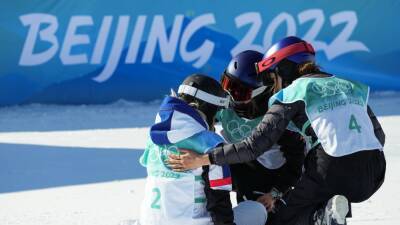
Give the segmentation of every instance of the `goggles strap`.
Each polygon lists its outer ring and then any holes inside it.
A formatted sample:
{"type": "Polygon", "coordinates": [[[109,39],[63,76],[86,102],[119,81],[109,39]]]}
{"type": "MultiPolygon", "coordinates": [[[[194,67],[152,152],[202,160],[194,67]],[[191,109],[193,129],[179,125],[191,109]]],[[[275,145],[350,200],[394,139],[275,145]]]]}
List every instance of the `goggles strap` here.
{"type": "Polygon", "coordinates": [[[178,94],[186,94],[194,97],[204,101],[211,104],[222,107],[228,108],[229,106],[229,98],[227,97],[225,98],[216,96],[203,91],[192,86],[186,85],[180,85],[178,90],[178,94]]]}
{"type": "Polygon", "coordinates": [[[312,54],[316,54],[311,44],[304,42],[298,42],[300,43],[293,44],[283,48],[279,50],[270,56],[257,63],[256,64],[256,69],[257,73],[260,73],[268,69],[273,65],[292,55],[303,52],[307,52],[312,54]]]}
{"type": "Polygon", "coordinates": [[[267,88],[267,86],[262,86],[258,88],[253,90],[252,93],[251,99],[252,98],[253,98],[259,95],[264,92],[267,88]]]}

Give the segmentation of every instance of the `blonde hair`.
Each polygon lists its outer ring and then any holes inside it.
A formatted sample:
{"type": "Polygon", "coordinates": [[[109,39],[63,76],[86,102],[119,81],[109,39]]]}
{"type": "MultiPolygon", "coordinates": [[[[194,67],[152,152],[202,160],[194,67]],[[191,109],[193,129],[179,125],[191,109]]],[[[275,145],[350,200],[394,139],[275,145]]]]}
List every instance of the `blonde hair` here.
{"type": "Polygon", "coordinates": [[[319,73],[321,72],[320,67],[316,64],[313,62],[309,61],[298,65],[298,74],[301,76],[308,74],[319,73]]]}

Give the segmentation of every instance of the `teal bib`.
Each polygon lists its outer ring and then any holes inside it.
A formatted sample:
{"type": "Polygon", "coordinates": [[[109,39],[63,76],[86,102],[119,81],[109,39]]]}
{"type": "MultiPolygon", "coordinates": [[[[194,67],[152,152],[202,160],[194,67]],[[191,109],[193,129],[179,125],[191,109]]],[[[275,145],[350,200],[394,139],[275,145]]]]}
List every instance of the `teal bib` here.
{"type": "MultiPolygon", "coordinates": [[[[256,118],[251,120],[239,117],[234,110],[230,109],[223,109],[218,112],[216,118],[221,123],[223,130],[223,136],[228,142],[233,143],[239,142],[251,135],[252,131],[256,128],[263,118],[263,116],[256,118]]],[[[285,164],[286,160],[278,145],[274,145],[271,149],[260,156],[257,159],[258,162],[268,169],[277,169],[285,164]]]]}
{"type": "Polygon", "coordinates": [[[300,78],[296,80],[290,85],[271,97],[269,104],[271,105],[278,101],[282,103],[292,103],[298,101],[303,101],[306,107],[305,111],[309,120],[301,127],[297,127],[291,122],[287,128],[299,132],[308,141],[307,148],[310,149],[320,143],[328,154],[332,156],[341,156],[350,154],[358,151],[365,150],[382,149],[381,145],[375,136],[372,123],[367,112],[367,108],[369,93],[369,87],[363,84],[342,79],[333,76],[322,78],[300,78]],[[312,143],[311,138],[305,135],[305,130],[311,125],[318,138],[317,142],[312,143]]]}
{"type": "Polygon", "coordinates": [[[230,109],[223,109],[218,112],[216,116],[217,120],[220,121],[223,128],[224,136],[227,140],[227,141],[231,143],[235,143],[240,141],[249,136],[254,128],[260,123],[263,117],[259,117],[251,120],[239,117],[234,110],[230,109]]]}

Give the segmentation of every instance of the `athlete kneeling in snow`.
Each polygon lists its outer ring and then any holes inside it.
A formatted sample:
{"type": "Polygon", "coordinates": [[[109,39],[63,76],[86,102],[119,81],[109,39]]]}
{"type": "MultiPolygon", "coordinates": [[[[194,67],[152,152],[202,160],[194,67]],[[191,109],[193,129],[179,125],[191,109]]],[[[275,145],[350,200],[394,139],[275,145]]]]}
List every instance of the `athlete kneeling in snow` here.
{"type": "Polygon", "coordinates": [[[207,153],[215,147],[223,143],[222,138],[213,132],[214,118],[217,110],[228,105],[226,94],[217,81],[204,75],[192,75],[185,79],[178,91],[179,96],[168,96],[164,100],[157,115],[155,124],[150,129],[150,139],[141,160],[142,165],[146,166],[148,174],[145,190],[145,195],[141,210],[140,225],[178,225],[182,224],[201,225],[230,225],[234,224],[241,225],[265,225],[267,214],[265,209],[260,203],[249,201],[242,203],[232,210],[230,199],[231,181],[229,167],[212,165],[184,172],[173,172],[165,162],[170,154],[179,155],[178,148],[187,148],[200,153],[207,153]]]}
{"type": "Polygon", "coordinates": [[[171,167],[178,171],[210,164],[219,165],[246,162],[255,159],[273,146],[287,127],[303,135],[307,143],[308,150],[304,165],[305,170],[299,182],[295,186],[294,190],[290,191],[286,199],[287,206],[279,210],[279,221],[274,224],[292,225],[326,224],[330,225],[346,223],[345,217],[348,211],[348,202],[360,202],[364,201],[373,195],[383,183],[386,165],[383,150],[385,135],[378,121],[368,105],[369,87],[361,83],[342,79],[326,73],[321,72],[315,62],[313,49],[311,45],[296,37],[288,37],[283,39],[269,49],[263,60],[257,64],[258,70],[266,76],[270,76],[274,79],[276,94],[270,98],[270,108],[259,125],[249,137],[238,143],[220,146],[205,155],[198,155],[187,152],[178,159],[172,156],[170,160],[171,167]]]}
{"type": "MultiPolygon", "coordinates": [[[[238,201],[249,200],[257,200],[265,206],[272,213],[276,201],[293,186],[297,183],[302,173],[302,168],[305,156],[304,153],[305,145],[303,140],[300,135],[292,131],[286,130],[272,150],[266,152],[251,162],[230,165],[233,180],[234,188],[237,193],[238,201]]],[[[268,109],[268,101],[272,94],[271,88],[273,83],[266,80],[264,81],[258,76],[254,64],[263,59],[263,54],[259,52],[251,50],[246,50],[233,57],[222,75],[221,82],[223,89],[229,93],[231,100],[229,109],[221,109],[217,114],[216,118],[221,124],[223,129],[221,132],[224,138],[230,143],[235,143],[241,141],[250,135],[252,131],[261,121],[268,109]]],[[[272,222],[274,214],[268,214],[268,223],[272,222]]]]}

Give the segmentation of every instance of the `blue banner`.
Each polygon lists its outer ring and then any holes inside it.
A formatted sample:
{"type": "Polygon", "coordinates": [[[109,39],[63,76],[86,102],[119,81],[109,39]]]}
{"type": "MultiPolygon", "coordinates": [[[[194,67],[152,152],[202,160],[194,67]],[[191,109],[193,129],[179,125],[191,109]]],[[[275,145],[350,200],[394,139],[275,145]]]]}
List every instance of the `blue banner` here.
{"type": "Polygon", "coordinates": [[[276,41],[285,36],[296,35],[312,43],[317,51],[318,64],[326,71],[342,77],[361,81],[371,86],[373,90],[400,90],[400,70],[398,65],[400,56],[400,2],[395,0],[379,1],[364,1],[288,0],[276,1],[268,0],[228,1],[200,0],[196,1],[178,0],[163,1],[159,0],[136,1],[130,0],[96,1],[61,0],[16,0],[0,2],[0,106],[33,103],[76,104],[108,103],[120,99],[139,101],[149,101],[161,98],[180,83],[189,74],[198,72],[210,75],[218,79],[232,56],[246,49],[251,49],[263,52],[276,41]]]}

